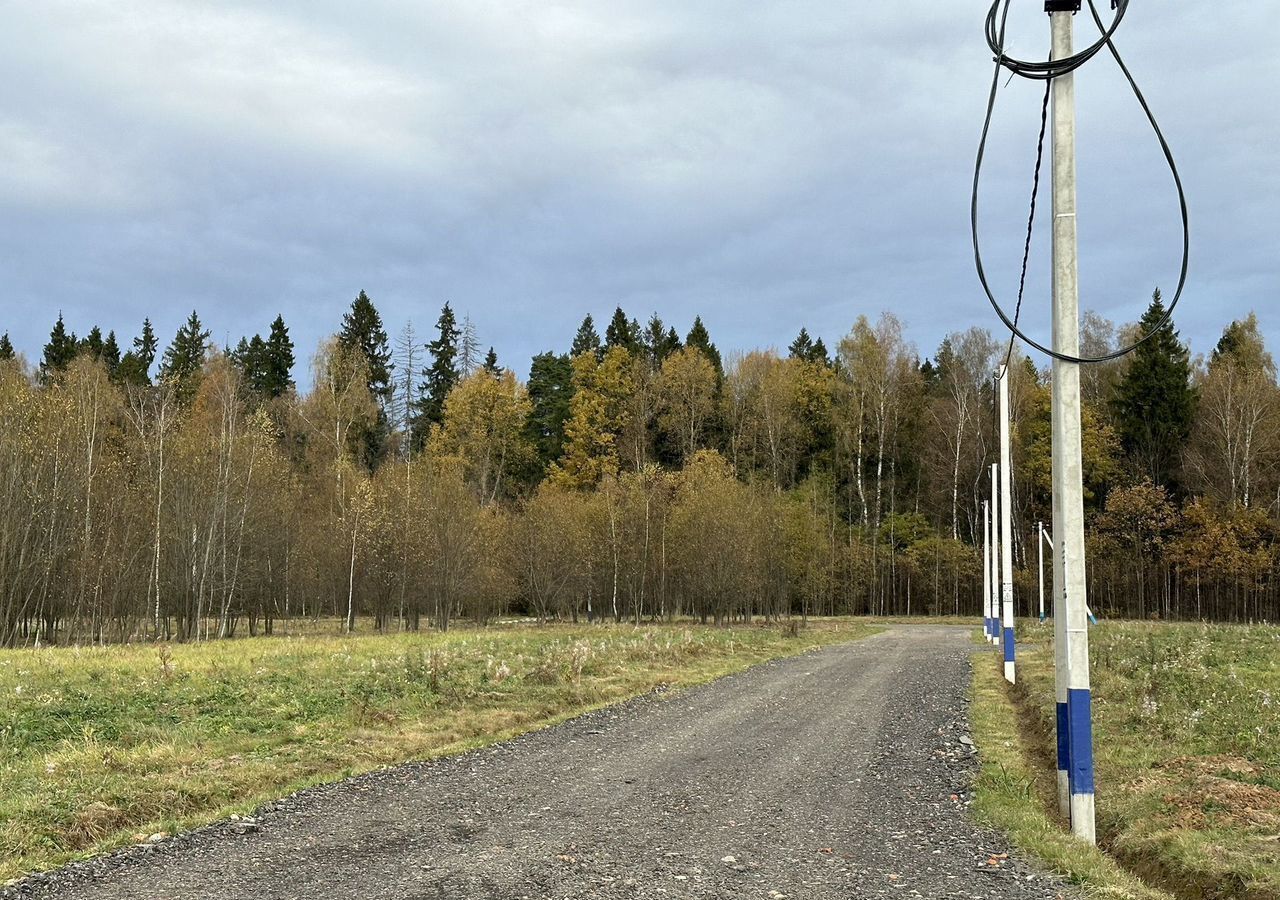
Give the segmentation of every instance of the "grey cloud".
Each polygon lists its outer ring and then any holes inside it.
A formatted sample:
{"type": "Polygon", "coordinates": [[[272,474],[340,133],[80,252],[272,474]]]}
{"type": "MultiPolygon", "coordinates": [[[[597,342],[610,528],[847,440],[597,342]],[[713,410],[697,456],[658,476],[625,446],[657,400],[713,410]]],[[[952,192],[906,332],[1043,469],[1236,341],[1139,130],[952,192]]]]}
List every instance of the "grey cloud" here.
{"type": "MultiPolygon", "coordinates": [[[[972,158],[991,71],[980,31],[983,2],[964,9],[916,0],[887,4],[671,2],[515,2],[191,4],[134,2],[10,7],[0,43],[0,79],[17,86],[0,105],[0,270],[7,276],[0,323],[29,354],[37,354],[57,308],[81,331],[96,322],[130,336],[148,313],[165,339],[194,305],[223,340],[261,329],[280,310],[307,352],[333,327],[357,290],[369,290],[393,330],[410,317],[424,333],[445,299],[475,318],[483,339],[521,369],[533,352],[566,345],[582,314],[608,315],[616,302],[640,318],[655,310],[682,328],[699,312],[726,349],[785,343],[801,325],[834,339],[860,314],[895,309],[924,353],[948,330],[996,323],[972,276],[967,219],[972,158]]],[[[1274,238],[1280,127],[1259,86],[1276,81],[1278,25],[1244,2],[1174,6],[1135,2],[1119,40],[1178,153],[1193,205],[1194,272],[1179,327],[1200,351],[1230,319],[1257,307],[1273,340],[1280,327],[1265,311],[1280,281],[1274,238]]],[[[1177,260],[1176,206],[1155,144],[1109,61],[1102,57],[1079,75],[1083,302],[1118,320],[1135,319],[1155,283],[1171,289],[1177,260]]],[[[1034,84],[1002,88],[983,200],[984,237],[998,288],[1013,299],[1040,97],[1034,84]]],[[[1038,239],[1025,315],[1033,329],[1045,324],[1047,244],[1038,239]]],[[[1043,16],[1019,11],[1013,35],[1019,53],[1044,52],[1043,16]]]]}

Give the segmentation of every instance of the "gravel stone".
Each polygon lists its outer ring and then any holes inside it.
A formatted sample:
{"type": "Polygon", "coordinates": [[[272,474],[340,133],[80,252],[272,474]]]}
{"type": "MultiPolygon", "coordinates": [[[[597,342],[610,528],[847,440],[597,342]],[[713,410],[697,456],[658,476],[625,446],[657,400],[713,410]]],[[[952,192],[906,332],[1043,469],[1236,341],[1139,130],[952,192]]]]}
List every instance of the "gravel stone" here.
{"type": "Polygon", "coordinates": [[[816,900],[899,897],[1011,899],[1080,897],[1075,890],[1035,869],[1011,850],[1004,838],[976,825],[967,811],[976,764],[967,718],[972,646],[969,629],[914,626],[764,665],[686,692],[656,693],[482,750],[433,762],[404,765],[294,794],[241,818],[66,867],[0,889],[1,900],[212,900],[216,898],[391,898],[395,900],[565,898],[810,898],[816,900]]]}

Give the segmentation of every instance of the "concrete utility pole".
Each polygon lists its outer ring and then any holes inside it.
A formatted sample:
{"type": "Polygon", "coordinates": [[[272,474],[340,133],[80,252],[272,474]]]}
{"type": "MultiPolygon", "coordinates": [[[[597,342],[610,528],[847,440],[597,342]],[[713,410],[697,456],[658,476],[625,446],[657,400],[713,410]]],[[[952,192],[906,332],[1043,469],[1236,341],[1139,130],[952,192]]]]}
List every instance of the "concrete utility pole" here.
{"type": "MultiPolygon", "coordinates": [[[[1065,726],[1072,832],[1083,840],[1096,844],[1094,797],[1093,748],[1085,587],[1080,388],[1079,365],[1054,359],[1052,381],[1053,525],[1061,559],[1062,579],[1055,582],[1055,595],[1065,600],[1060,614],[1055,604],[1055,635],[1058,646],[1058,718],[1060,758],[1063,750],[1062,730],[1065,726]],[[1066,697],[1061,696],[1065,674],[1066,697]]],[[[1074,77],[1070,72],[1052,79],[1053,280],[1052,344],[1055,352],[1069,356],[1079,356],[1074,77]]],[[[1053,59],[1064,59],[1073,53],[1074,12],[1061,10],[1063,3],[1046,1],[1046,10],[1050,12],[1053,59]]]]}
{"type": "Polygon", "coordinates": [[[1011,684],[1016,682],[1015,662],[1016,650],[1014,611],[1011,502],[1012,486],[1009,395],[1009,367],[1001,365],[999,377],[1000,450],[1000,514],[1001,608],[1004,669],[1005,678],[1011,684]]]}

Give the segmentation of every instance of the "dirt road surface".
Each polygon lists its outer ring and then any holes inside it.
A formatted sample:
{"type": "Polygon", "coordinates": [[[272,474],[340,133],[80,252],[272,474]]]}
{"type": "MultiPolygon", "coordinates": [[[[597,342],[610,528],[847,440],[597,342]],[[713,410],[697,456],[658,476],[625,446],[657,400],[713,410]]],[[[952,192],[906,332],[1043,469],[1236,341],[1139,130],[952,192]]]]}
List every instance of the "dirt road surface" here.
{"type": "Polygon", "coordinates": [[[407,765],[297,794],[263,809],[253,820],[220,825],[62,870],[5,892],[11,896],[84,900],[209,900],[231,898],[390,898],[395,900],[593,898],[735,898],[826,900],[886,897],[961,898],[1075,898],[1073,891],[1018,860],[1001,838],[975,825],[966,807],[975,765],[967,733],[967,695],[974,647],[967,628],[898,627],[869,639],[767,664],[686,692],[649,696],[484,750],[431,763],[407,765]]]}

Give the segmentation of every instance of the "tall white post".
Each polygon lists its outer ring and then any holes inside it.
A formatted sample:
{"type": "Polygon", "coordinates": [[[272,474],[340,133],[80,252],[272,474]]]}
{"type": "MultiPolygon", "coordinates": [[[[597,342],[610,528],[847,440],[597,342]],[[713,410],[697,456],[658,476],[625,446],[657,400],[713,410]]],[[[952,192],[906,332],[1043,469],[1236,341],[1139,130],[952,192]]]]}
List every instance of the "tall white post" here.
{"type": "Polygon", "coordinates": [[[990,538],[990,511],[989,502],[984,500],[983,505],[983,580],[982,597],[984,637],[989,641],[992,635],[992,616],[990,566],[991,543],[990,538]]]}
{"type": "MultiPolygon", "coordinates": [[[[1055,538],[1062,560],[1065,617],[1055,613],[1055,633],[1062,634],[1056,620],[1065,618],[1067,747],[1072,831],[1078,838],[1096,844],[1093,758],[1088,638],[1086,611],[1079,365],[1053,360],[1052,421],[1055,538]]],[[[1053,346],[1056,352],[1073,356],[1079,353],[1074,77],[1070,73],[1054,78],[1052,85],[1053,265],[1053,346]]],[[[1051,12],[1052,58],[1061,59],[1073,54],[1073,15],[1069,12],[1051,12]]]]}
{"type": "Polygon", "coordinates": [[[999,497],[999,463],[993,463],[990,468],[991,482],[991,549],[990,560],[992,632],[991,637],[992,644],[999,646],[1001,640],[1001,631],[999,557],[1000,536],[999,517],[1000,502],[999,497]]]}
{"type": "Polygon", "coordinates": [[[1044,595],[1043,538],[1043,522],[1037,522],[1036,529],[1036,537],[1038,565],[1038,587],[1039,609],[1039,620],[1042,624],[1046,619],[1044,595]]]}
{"type": "Polygon", "coordinates": [[[1009,395],[1009,373],[1006,366],[1001,366],[999,379],[1000,465],[1000,508],[1001,606],[1002,632],[1004,651],[1004,676],[1009,683],[1016,683],[1015,665],[1016,649],[1014,613],[1011,504],[1012,484],[1009,395]]]}

